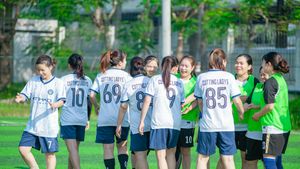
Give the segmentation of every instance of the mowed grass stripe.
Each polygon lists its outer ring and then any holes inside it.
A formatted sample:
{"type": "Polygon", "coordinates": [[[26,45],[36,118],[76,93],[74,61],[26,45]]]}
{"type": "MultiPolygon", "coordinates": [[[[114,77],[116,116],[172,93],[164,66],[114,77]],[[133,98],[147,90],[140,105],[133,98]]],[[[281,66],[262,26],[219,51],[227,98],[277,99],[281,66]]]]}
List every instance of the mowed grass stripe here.
{"type": "MultiPolygon", "coordinates": [[[[23,161],[18,151],[18,144],[25,126],[0,126],[0,168],[10,169],[21,168],[28,168],[23,161]]],[[[81,163],[81,167],[91,169],[98,168],[104,168],[103,159],[102,152],[103,154],[103,145],[95,143],[96,127],[96,121],[94,117],[91,123],[90,130],[86,131],[85,142],[81,143],[80,149],[81,163]]],[[[283,157],[283,161],[285,169],[289,169],[300,168],[300,155],[299,153],[300,149],[299,144],[300,136],[299,132],[294,132],[294,130],[291,134],[289,143],[288,148],[286,153],[283,157]]],[[[57,168],[62,169],[67,168],[67,164],[68,154],[64,141],[59,137],[59,151],[60,152],[56,153],[57,157],[57,168]]],[[[7,121],[21,123],[27,123],[27,117],[0,117],[0,121],[7,121]]],[[[32,151],[37,161],[41,168],[45,168],[45,161],[44,156],[39,151],[33,150],[32,151]]],[[[149,167],[152,168],[157,168],[156,161],[155,152],[151,151],[148,157],[149,167]]],[[[192,167],[190,168],[195,168],[196,164],[197,157],[196,148],[196,142],[195,146],[192,150],[192,167]]],[[[215,168],[219,157],[218,153],[217,153],[211,157],[210,163],[211,168],[215,168]]],[[[240,168],[241,166],[240,156],[238,152],[235,156],[235,160],[236,168],[240,168]]],[[[263,163],[259,162],[259,168],[263,168],[262,164],[263,163]]],[[[117,159],[116,160],[116,168],[120,167],[119,166],[117,159]]],[[[131,163],[130,161],[127,168],[131,168],[131,163]]],[[[115,150],[115,154],[117,154],[116,149],[115,150]]],[[[128,148],[129,146],[129,140],[128,142],[128,148]]]]}

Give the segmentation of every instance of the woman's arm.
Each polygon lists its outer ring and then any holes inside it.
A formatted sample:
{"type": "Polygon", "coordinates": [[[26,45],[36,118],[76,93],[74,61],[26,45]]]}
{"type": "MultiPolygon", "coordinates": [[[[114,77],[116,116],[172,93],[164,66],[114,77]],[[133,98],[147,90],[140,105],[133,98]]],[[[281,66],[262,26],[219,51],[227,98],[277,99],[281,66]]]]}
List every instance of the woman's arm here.
{"type": "Polygon", "coordinates": [[[95,109],[95,112],[98,116],[99,110],[99,106],[96,99],[96,95],[95,92],[92,91],[90,94],[90,100],[92,104],[93,104],[95,109]]]}
{"type": "Polygon", "coordinates": [[[152,100],[151,96],[147,95],[146,95],[144,99],[143,107],[142,108],[141,112],[141,116],[139,128],[139,132],[142,136],[144,133],[144,121],[148,111],[150,103],[151,103],[151,98],[152,100]]]}
{"type": "Polygon", "coordinates": [[[256,121],[257,121],[263,116],[272,111],[274,107],[274,103],[270,103],[272,104],[267,104],[262,108],[263,109],[253,115],[252,119],[256,121]]]}
{"type": "Polygon", "coordinates": [[[116,132],[116,136],[120,138],[121,136],[121,126],[124,119],[124,117],[128,107],[128,104],[126,103],[121,103],[119,110],[117,123],[116,132]]]}

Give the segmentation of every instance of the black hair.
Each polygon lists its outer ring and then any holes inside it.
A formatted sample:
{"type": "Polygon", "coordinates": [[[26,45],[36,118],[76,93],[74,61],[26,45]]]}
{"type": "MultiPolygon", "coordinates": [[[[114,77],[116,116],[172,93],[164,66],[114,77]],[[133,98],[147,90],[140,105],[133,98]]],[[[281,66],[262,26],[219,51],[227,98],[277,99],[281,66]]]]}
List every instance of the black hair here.
{"type": "Polygon", "coordinates": [[[247,64],[250,65],[251,65],[251,69],[247,72],[250,74],[254,73],[253,72],[253,66],[252,68],[253,62],[252,57],[248,54],[241,54],[237,56],[235,60],[236,60],[240,57],[245,57],[246,59],[247,64]]]}
{"type": "Polygon", "coordinates": [[[156,56],[152,55],[150,55],[146,57],[144,61],[144,65],[146,65],[150,62],[152,61],[156,61],[158,66],[159,64],[159,60],[156,56]]]}
{"type": "Polygon", "coordinates": [[[83,61],[83,57],[80,55],[75,53],[71,55],[68,59],[68,64],[69,64],[76,74],[78,78],[82,78],[84,79],[83,61]]]}
{"type": "Polygon", "coordinates": [[[47,66],[48,67],[52,66],[53,67],[52,71],[53,71],[56,65],[56,60],[45,54],[41,55],[37,58],[35,65],[36,63],[36,65],[40,64],[43,64],[47,66]]]}
{"type": "Polygon", "coordinates": [[[131,76],[135,76],[139,74],[144,74],[144,62],[143,58],[139,57],[140,56],[136,56],[132,58],[130,62],[130,74],[131,76]]]}
{"type": "Polygon", "coordinates": [[[270,63],[273,67],[274,70],[277,71],[284,73],[284,74],[289,72],[289,66],[287,62],[279,53],[275,52],[270,52],[266,54],[262,57],[262,60],[265,60],[266,63],[270,63]]]}
{"type": "Polygon", "coordinates": [[[196,66],[196,60],[193,56],[189,55],[184,55],[186,56],[183,56],[180,62],[180,63],[185,59],[191,60],[190,61],[191,64],[194,68],[191,73],[192,76],[196,76],[195,70],[196,66]]]}
{"type": "Polygon", "coordinates": [[[176,66],[178,66],[178,61],[176,57],[172,56],[167,56],[163,58],[161,66],[162,68],[162,79],[165,87],[167,90],[170,84],[171,70],[171,69],[176,66]]]}

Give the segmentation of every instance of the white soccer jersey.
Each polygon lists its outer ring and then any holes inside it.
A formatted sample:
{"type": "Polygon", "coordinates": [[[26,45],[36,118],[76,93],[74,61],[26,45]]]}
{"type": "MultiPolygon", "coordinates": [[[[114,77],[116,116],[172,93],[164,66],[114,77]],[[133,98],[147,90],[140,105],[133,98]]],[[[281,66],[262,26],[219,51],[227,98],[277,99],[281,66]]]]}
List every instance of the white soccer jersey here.
{"type": "Polygon", "coordinates": [[[43,81],[40,76],[34,76],[25,86],[21,93],[26,99],[30,100],[30,115],[29,120],[25,129],[28,132],[41,137],[57,137],[59,128],[58,121],[58,109],[52,109],[48,102],[53,103],[62,100],[66,100],[66,93],[63,81],[55,77],[48,81],[43,81]]]}
{"type": "Polygon", "coordinates": [[[146,94],[152,96],[153,104],[153,109],[151,121],[151,129],[160,129],[164,128],[180,130],[181,125],[181,105],[184,101],[184,89],[183,82],[175,76],[171,74],[170,81],[170,85],[167,91],[162,80],[162,75],[156,75],[151,78],[146,89],[146,94]]]}
{"type": "Polygon", "coordinates": [[[91,79],[85,75],[85,79],[80,78],[80,80],[75,73],[74,73],[61,77],[64,83],[66,88],[67,98],[65,103],[62,109],[62,112],[60,117],[60,121],[62,126],[71,125],[75,125],[86,126],[86,124],[88,119],[87,106],[88,108],[87,98],[89,94],[89,90],[92,84],[91,79]]]}
{"type": "MultiPolygon", "coordinates": [[[[113,68],[111,68],[106,71],[106,72],[102,74],[102,73],[98,74],[92,86],[91,90],[95,92],[100,94],[100,109],[98,117],[98,126],[116,126],[117,124],[118,111],[119,111],[121,97],[122,91],[126,82],[130,81],[132,79],[130,75],[126,72],[122,70],[113,68]]],[[[126,112],[122,127],[123,126],[128,127],[129,125],[128,116],[126,112]]]]}
{"type": "MultiPolygon", "coordinates": [[[[136,75],[132,80],[125,84],[121,100],[121,102],[128,102],[129,106],[130,120],[130,129],[133,134],[135,134],[139,133],[138,129],[140,121],[141,113],[141,111],[143,104],[145,94],[145,90],[150,79],[149,77],[141,75],[136,75]]],[[[145,132],[150,131],[150,127],[152,112],[152,107],[150,106],[147,114],[145,120],[144,125],[145,123],[144,130],[145,132]]]]}
{"type": "Polygon", "coordinates": [[[199,122],[199,126],[201,131],[206,132],[234,131],[234,124],[232,110],[231,102],[231,98],[233,98],[240,95],[240,91],[238,86],[233,75],[225,71],[217,70],[213,69],[201,74],[197,77],[197,81],[194,93],[195,97],[199,99],[202,99],[203,103],[202,117],[199,122]]]}

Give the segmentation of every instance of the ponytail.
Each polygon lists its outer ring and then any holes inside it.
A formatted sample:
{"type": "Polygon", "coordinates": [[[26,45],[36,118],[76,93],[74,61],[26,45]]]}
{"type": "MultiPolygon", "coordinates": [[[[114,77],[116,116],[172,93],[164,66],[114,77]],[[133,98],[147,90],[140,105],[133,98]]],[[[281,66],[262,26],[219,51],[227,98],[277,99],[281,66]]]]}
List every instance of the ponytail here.
{"type": "Polygon", "coordinates": [[[162,80],[166,89],[168,89],[168,88],[170,84],[171,69],[176,66],[178,65],[178,61],[175,57],[171,56],[167,56],[163,58],[161,68],[162,66],[162,80]]]}
{"type": "Polygon", "coordinates": [[[100,72],[102,73],[106,72],[106,70],[110,67],[118,65],[119,63],[123,61],[126,57],[126,53],[125,53],[121,50],[108,50],[108,51],[104,53],[101,57],[100,62],[100,72]]]}
{"type": "Polygon", "coordinates": [[[71,55],[68,60],[68,64],[69,64],[76,74],[78,78],[82,78],[84,79],[83,63],[83,59],[81,55],[75,53],[71,55]]]}
{"type": "Polygon", "coordinates": [[[130,74],[131,76],[135,76],[140,74],[144,74],[144,62],[143,58],[136,56],[137,57],[133,57],[130,63],[130,74]]]}
{"type": "Polygon", "coordinates": [[[289,72],[289,67],[288,63],[279,53],[275,52],[271,52],[267,53],[267,54],[263,56],[262,60],[265,60],[266,63],[270,63],[273,67],[274,71],[278,71],[285,74],[289,72]]]}

